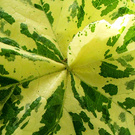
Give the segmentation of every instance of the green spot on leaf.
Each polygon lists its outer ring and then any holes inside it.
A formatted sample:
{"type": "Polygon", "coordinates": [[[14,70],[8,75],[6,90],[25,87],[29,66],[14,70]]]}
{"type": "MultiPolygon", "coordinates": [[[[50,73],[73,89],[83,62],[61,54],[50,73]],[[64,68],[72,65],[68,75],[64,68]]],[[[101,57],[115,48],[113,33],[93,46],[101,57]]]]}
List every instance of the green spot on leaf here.
{"type": "Polygon", "coordinates": [[[83,135],[82,131],[83,133],[86,129],[83,124],[83,122],[81,118],[78,114],[70,112],[69,114],[71,115],[72,119],[72,120],[76,134],[77,135],[83,135]]]}
{"type": "Polygon", "coordinates": [[[9,74],[8,70],[7,72],[3,65],[0,65],[0,74],[5,75],[9,74]]]}
{"type": "Polygon", "coordinates": [[[130,90],[134,90],[135,86],[135,79],[133,80],[132,80],[126,83],[125,85],[127,86],[126,89],[128,90],[132,89],[130,90]]]}
{"type": "Polygon", "coordinates": [[[122,121],[120,122],[125,122],[126,121],[126,117],[124,112],[121,112],[119,116],[119,119],[122,121]]]}
{"type": "Polygon", "coordinates": [[[122,78],[129,77],[129,76],[133,70],[132,68],[127,68],[123,71],[117,69],[118,67],[112,64],[106,62],[102,62],[101,67],[100,65],[101,73],[99,73],[100,75],[106,78],[109,77],[119,79],[117,78],[122,78]]]}
{"type": "Polygon", "coordinates": [[[103,89],[104,89],[106,93],[108,93],[112,96],[117,94],[118,90],[118,87],[116,85],[112,84],[108,84],[104,86],[103,89]]]}
{"type": "Polygon", "coordinates": [[[5,12],[0,9],[0,19],[2,19],[2,18],[10,24],[12,24],[16,21],[15,20],[12,16],[5,12]]]}

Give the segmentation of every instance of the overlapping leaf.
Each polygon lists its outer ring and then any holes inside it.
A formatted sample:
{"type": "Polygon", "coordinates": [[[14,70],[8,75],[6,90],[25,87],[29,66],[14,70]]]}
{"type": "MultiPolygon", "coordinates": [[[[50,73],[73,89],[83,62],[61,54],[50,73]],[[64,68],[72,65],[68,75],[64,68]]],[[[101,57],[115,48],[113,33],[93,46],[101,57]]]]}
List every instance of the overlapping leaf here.
{"type": "Polygon", "coordinates": [[[100,0],[51,0],[1,0],[0,3],[0,135],[46,135],[50,134],[67,135],[93,135],[97,134],[102,135],[106,134],[109,135],[130,135],[134,134],[134,122],[135,118],[134,113],[135,93],[134,95],[135,85],[135,66],[134,62],[135,54],[135,15],[135,5],[127,0],[100,0]]]}

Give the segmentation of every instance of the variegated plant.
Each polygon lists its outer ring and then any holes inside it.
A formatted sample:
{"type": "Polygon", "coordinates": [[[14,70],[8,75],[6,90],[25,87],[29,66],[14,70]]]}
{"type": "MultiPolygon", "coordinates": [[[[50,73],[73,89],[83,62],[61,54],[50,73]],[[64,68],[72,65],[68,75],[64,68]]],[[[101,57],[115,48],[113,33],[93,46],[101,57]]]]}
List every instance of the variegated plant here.
{"type": "Polygon", "coordinates": [[[129,0],[0,0],[0,135],[88,135],[135,135],[135,14],[135,4],[129,0]]]}

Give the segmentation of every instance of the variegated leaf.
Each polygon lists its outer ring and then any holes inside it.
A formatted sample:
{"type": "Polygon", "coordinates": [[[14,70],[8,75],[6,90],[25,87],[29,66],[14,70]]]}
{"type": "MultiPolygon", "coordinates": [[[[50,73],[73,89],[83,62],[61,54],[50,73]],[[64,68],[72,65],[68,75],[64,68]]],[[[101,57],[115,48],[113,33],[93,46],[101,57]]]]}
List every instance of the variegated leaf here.
{"type": "Polygon", "coordinates": [[[135,105],[135,66],[134,62],[135,54],[135,4],[129,0],[41,0],[0,0],[0,135],[88,135],[134,135],[135,131],[135,113],[134,109],[135,105]]]}

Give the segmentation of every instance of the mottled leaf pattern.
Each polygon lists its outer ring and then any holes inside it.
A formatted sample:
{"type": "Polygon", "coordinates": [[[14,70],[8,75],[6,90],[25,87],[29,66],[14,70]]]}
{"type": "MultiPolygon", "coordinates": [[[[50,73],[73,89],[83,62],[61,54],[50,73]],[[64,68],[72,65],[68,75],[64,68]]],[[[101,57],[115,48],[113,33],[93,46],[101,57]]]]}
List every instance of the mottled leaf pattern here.
{"type": "Polygon", "coordinates": [[[135,60],[135,5],[132,1],[126,0],[39,0],[0,0],[0,135],[88,135],[134,135],[135,131],[135,60]]]}

